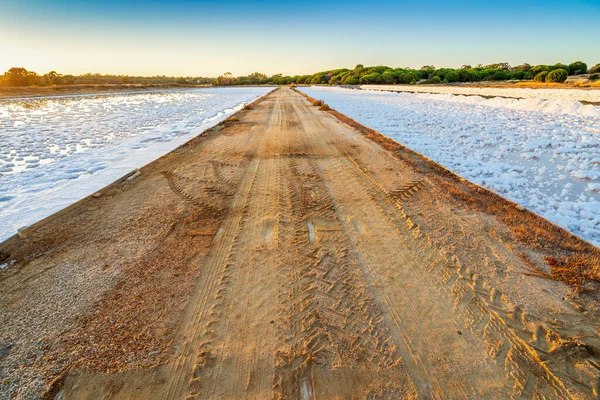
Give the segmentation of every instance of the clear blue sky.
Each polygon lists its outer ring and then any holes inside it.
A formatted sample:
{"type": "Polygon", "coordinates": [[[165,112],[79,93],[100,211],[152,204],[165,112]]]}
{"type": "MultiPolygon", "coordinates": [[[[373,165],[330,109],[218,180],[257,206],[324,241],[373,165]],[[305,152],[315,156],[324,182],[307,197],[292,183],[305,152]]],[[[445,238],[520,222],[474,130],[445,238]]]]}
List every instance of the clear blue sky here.
{"type": "Polygon", "coordinates": [[[543,1],[501,0],[491,2],[462,0],[399,1],[258,1],[129,1],[124,6],[123,1],[35,0],[0,0],[0,73],[12,66],[22,66],[42,74],[51,70],[76,74],[87,72],[114,73],[134,75],[216,76],[227,71],[240,75],[257,71],[269,74],[280,73],[291,75],[316,72],[337,67],[352,67],[357,64],[419,67],[429,63],[439,67],[459,67],[463,64],[506,62],[515,65],[525,62],[532,64],[583,61],[589,64],[600,63],[600,0],[543,1]]]}

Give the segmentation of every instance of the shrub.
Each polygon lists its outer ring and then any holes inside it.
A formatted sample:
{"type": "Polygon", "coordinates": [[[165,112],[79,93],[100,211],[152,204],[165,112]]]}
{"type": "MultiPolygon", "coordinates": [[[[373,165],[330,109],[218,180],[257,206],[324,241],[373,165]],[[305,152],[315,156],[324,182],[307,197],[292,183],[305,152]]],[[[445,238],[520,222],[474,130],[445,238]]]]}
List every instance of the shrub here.
{"type": "Polygon", "coordinates": [[[319,73],[321,74],[315,74],[317,75],[313,76],[311,80],[310,79],[310,84],[322,84],[327,83],[326,79],[325,74],[319,73]]]}
{"type": "Polygon", "coordinates": [[[561,63],[557,63],[551,67],[549,71],[559,69],[564,69],[568,74],[569,68],[570,67],[566,65],[561,63]]]}
{"type": "Polygon", "coordinates": [[[497,70],[487,78],[490,80],[495,81],[502,81],[510,79],[511,74],[507,71],[505,70],[497,70]]]}
{"type": "Polygon", "coordinates": [[[394,84],[395,82],[395,74],[391,71],[385,71],[381,76],[381,82],[385,84],[394,84]]]}
{"type": "Polygon", "coordinates": [[[445,80],[450,83],[458,82],[459,80],[459,76],[457,72],[455,71],[450,71],[452,72],[448,72],[445,77],[445,80]]]}
{"type": "Polygon", "coordinates": [[[416,83],[419,79],[419,77],[416,73],[412,72],[408,72],[406,73],[402,73],[398,74],[398,82],[401,83],[408,84],[412,84],[416,83]]]}
{"type": "Polygon", "coordinates": [[[513,79],[520,80],[524,79],[525,75],[526,77],[526,72],[522,70],[518,70],[518,71],[513,72],[513,79]]]}
{"type": "Polygon", "coordinates": [[[548,71],[541,71],[543,72],[539,72],[536,76],[535,74],[534,80],[537,82],[545,82],[546,80],[546,76],[548,75],[548,71]]]}
{"type": "Polygon", "coordinates": [[[359,83],[359,78],[353,75],[347,77],[342,80],[342,83],[348,85],[358,85],[359,83]]]}
{"type": "Polygon", "coordinates": [[[379,73],[375,72],[362,76],[360,79],[360,83],[363,84],[372,84],[379,83],[381,80],[381,76],[379,73]]]}
{"type": "Polygon", "coordinates": [[[323,103],[320,107],[319,109],[323,111],[328,111],[332,109],[327,105],[328,104],[323,103]]]}
{"type": "Polygon", "coordinates": [[[417,73],[413,72],[410,72],[405,75],[405,79],[407,83],[411,84],[415,84],[419,79],[419,77],[417,73]]]}
{"type": "Polygon", "coordinates": [[[595,81],[599,79],[600,79],[600,74],[596,74],[598,73],[590,75],[588,79],[591,81],[595,81]]]}
{"type": "Polygon", "coordinates": [[[321,106],[325,103],[321,100],[315,100],[312,102],[313,106],[321,106]]]}
{"type": "Polygon", "coordinates": [[[561,83],[565,82],[568,76],[568,74],[567,70],[563,69],[557,69],[548,73],[545,80],[547,82],[552,82],[561,83]]]}
{"type": "Polygon", "coordinates": [[[600,63],[598,64],[597,64],[591,68],[589,68],[591,69],[587,72],[591,74],[597,73],[600,73],[600,63]]]}
{"type": "Polygon", "coordinates": [[[548,71],[552,68],[550,66],[544,65],[537,65],[530,68],[530,72],[535,76],[544,71],[548,71]]]}
{"type": "Polygon", "coordinates": [[[472,82],[477,82],[482,80],[482,76],[480,72],[474,69],[469,71],[470,75],[470,78],[472,82]]]}
{"type": "Polygon", "coordinates": [[[572,63],[569,65],[569,75],[576,75],[583,74],[587,72],[587,64],[581,61],[577,61],[572,63]]]}
{"type": "Polygon", "coordinates": [[[439,76],[435,76],[429,80],[429,83],[434,84],[440,84],[442,81],[440,77],[439,76]]]}
{"type": "Polygon", "coordinates": [[[35,85],[38,77],[37,73],[29,71],[24,68],[19,68],[13,67],[8,70],[4,75],[5,79],[8,83],[8,86],[18,87],[35,85]]]}

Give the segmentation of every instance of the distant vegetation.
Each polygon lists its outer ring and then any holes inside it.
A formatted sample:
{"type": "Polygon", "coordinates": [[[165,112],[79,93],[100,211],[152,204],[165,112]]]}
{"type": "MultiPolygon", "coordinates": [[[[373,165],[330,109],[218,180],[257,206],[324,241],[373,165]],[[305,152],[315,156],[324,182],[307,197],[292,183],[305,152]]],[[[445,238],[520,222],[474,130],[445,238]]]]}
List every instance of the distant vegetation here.
{"type": "Polygon", "coordinates": [[[23,68],[15,68],[10,69],[0,76],[0,86],[20,87],[29,86],[75,85],[103,84],[104,85],[126,84],[143,85],[181,85],[212,84],[215,82],[215,78],[195,77],[169,77],[163,76],[143,77],[119,75],[106,75],[89,73],[80,75],[63,75],[54,71],[41,75],[23,68]]]}
{"type": "MultiPolygon", "coordinates": [[[[417,70],[409,68],[393,68],[385,66],[364,67],[363,65],[358,65],[353,69],[340,69],[325,71],[310,75],[292,76],[286,76],[276,75],[271,77],[272,83],[281,84],[333,84],[337,85],[376,84],[404,84],[427,83],[433,84],[444,83],[494,81],[521,80],[535,80],[541,82],[545,82],[548,75],[548,82],[564,82],[569,75],[576,75],[588,73],[587,65],[580,61],[569,64],[541,65],[532,66],[528,64],[522,64],[514,67],[506,63],[493,64],[484,66],[480,65],[475,66],[465,65],[458,69],[446,68],[436,68],[432,65],[427,65],[417,70]]],[[[591,69],[589,73],[600,72],[600,63],[591,69]]],[[[234,79],[233,84],[238,84],[234,79]]]]}
{"type": "Polygon", "coordinates": [[[534,80],[538,82],[564,82],[569,75],[592,74],[591,81],[600,71],[600,64],[597,64],[588,70],[588,66],[579,60],[570,64],[536,65],[523,64],[514,66],[504,63],[477,66],[465,65],[458,69],[446,68],[436,68],[432,65],[427,65],[417,70],[409,68],[393,68],[385,66],[365,67],[359,64],[353,69],[344,68],[320,72],[310,75],[283,76],[279,74],[271,76],[259,73],[235,77],[229,72],[215,78],[199,77],[168,77],[164,76],[144,77],[137,77],[118,75],[87,74],[79,75],[63,75],[54,71],[41,75],[23,68],[12,68],[0,76],[0,86],[34,86],[104,84],[173,85],[186,85],[213,84],[217,86],[279,84],[319,84],[346,85],[369,84],[404,84],[427,83],[432,84],[466,82],[522,80],[534,80]]]}

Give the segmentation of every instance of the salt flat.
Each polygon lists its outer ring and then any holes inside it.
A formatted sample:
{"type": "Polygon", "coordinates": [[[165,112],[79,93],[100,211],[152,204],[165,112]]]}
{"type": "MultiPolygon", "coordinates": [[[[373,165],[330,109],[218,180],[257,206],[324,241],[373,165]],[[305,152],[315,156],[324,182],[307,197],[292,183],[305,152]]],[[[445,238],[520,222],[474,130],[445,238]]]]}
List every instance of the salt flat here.
{"type": "Polygon", "coordinates": [[[391,399],[440,398],[594,398],[598,389],[598,261],[600,250],[505,200],[441,170],[438,166],[341,114],[317,108],[311,100],[283,86],[182,147],[141,168],[137,179],[120,181],[31,230],[27,238],[15,238],[0,244],[0,261],[11,265],[0,272],[0,371],[5,383],[0,386],[0,398],[121,399],[218,399],[371,398],[391,399]]]}
{"type": "Polygon", "coordinates": [[[170,90],[94,95],[82,95],[6,100],[0,100],[0,241],[16,233],[17,228],[31,224],[91,194],[131,171],[167,153],[209,127],[213,126],[244,105],[272,89],[267,87],[253,88],[223,88],[170,90]]]}
{"type": "Polygon", "coordinates": [[[458,96],[450,94],[404,93],[337,88],[309,87],[300,90],[315,98],[322,99],[333,108],[430,158],[462,176],[524,206],[596,245],[600,245],[600,107],[582,104],[568,99],[547,101],[541,98],[525,99],[511,99],[458,96]]]}
{"type": "Polygon", "coordinates": [[[479,87],[459,86],[442,86],[388,85],[362,85],[361,88],[369,90],[381,90],[386,91],[409,92],[434,93],[445,94],[487,96],[496,96],[525,99],[523,98],[554,100],[568,100],[592,102],[600,102],[600,90],[568,89],[554,89],[550,88],[544,89],[516,88],[479,87]]]}

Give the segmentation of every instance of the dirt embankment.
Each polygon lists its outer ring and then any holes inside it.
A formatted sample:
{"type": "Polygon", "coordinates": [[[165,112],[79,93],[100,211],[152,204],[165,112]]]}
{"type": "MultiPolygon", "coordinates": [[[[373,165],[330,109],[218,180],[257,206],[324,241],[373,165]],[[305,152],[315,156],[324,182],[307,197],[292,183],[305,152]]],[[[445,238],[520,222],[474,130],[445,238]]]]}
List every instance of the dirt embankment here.
{"type": "Polygon", "coordinates": [[[288,88],[281,88],[190,143],[142,169],[140,177],[114,185],[32,232],[27,240],[14,240],[0,249],[16,265],[0,273],[0,365],[4,379],[0,396],[28,398],[50,387],[47,396],[78,399],[111,398],[213,399],[232,398],[330,399],[339,398],[590,398],[600,391],[600,315],[592,278],[581,283],[552,279],[554,265],[577,255],[596,257],[599,251],[506,201],[452,175],[448,171],[332,110],[324,112],[288,88]]]}
{"type": "Polygon", "coordinates": [[[54,96],[73,94],[88,94],[105,93],[129,91],[144,91],[179,88],[190,88],[211,87],[211,85],[187,85],[167,84],[163,85],[157,84],[148,85],[138,84],[80,84],[76,85],[64,85],[42,86],[12,87],[0,86],[0,98],[28,97],[47,96],[54,96]]]}

